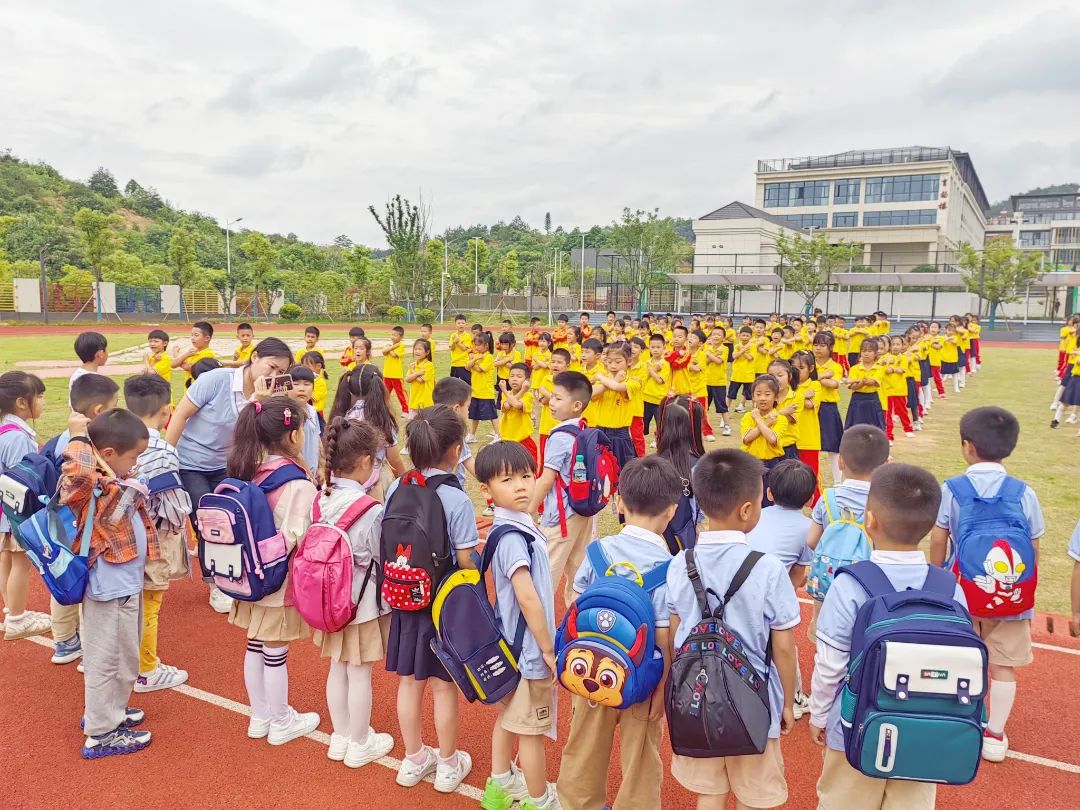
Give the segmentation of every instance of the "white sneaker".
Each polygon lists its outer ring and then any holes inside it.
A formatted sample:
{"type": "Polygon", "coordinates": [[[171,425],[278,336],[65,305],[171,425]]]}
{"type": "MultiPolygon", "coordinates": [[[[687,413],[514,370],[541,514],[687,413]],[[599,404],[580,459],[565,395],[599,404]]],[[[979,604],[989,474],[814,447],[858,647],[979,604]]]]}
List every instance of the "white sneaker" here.
{"type": "Polygon", "coordinates": [[[344,760],[350,744],[350,738],[345,735],[340,735],[336,733],[331,733],[330,742],[327,755],[329,760],[339,762],[344,760]]]}
{"type": "Polygon", "coordinates": [[[44,634],[51,631],[51,620],[50,615],[34,611],[24,611],[19,617],[8,616],[5,622],[4,640],[16,640],[44,634]]]}
{"type": "Polygon", "coordinates": [[[413,787],[420,783],[427,776],[435,773],[438,763],[437,756],[434,750],[428,746],[423,746],[422,751],[425,756],[424,762],[418,765],[409,760],[408,757],[403,757],[397,773],[396,782],[399,786],[408,787],[413,787]]]}
{"type": "Polygon", "coordinates": [[[802,718],[805,714],[809,713],[809,696],[802,692],[798,692],[793,703],[793,714],[796,721],[802,718]]]}
{"type": "Polygon", "coordinates": [[[707,442],[715,442],[716,440],[715,435],[710,434],[705,436],[704,439],[707,442]]]}
{"type": "Polygon", "coordinates": [[[1053,412],[1057,410],[1058,404],[1059,403],[1055,402],[1050,405],[1050,411],[1053,412]]]}
{"type": "Polygon", "coordinates": [[[653,442],[650,442],[649,447],[652,449],[656,449],[657,446],[655,441],[651,441],[653,442]]]}
{"type": "Polygon", "coordinates": [[[247,732],[247,736],[252,739],[260,739],[265,738],[269,734],[271,723],[269,718],[263,719],[252,716],[249,721],[247,732]]]}
{"type": "Polygon", "coordinates": [[[984,732],[981,755],[984,760],[992,762],[1001,762],[1004,760],[1009,747],[1008,738],[1005,734],[1001,739],[991,736],[988,732],[984,732]]]}
{"type": "Polygon", "coordinates": [[[468,434],[466,438],[466,440],[465,438],[466,443],[476,443],[477,440],[475,434],[468,434]]]}
{"type": "Polygon", "coordinates": [[[188,672],[159,662],[156,668],[148,673],[139,675],[134,686],[134,692],[139,693],[150,692],[177,687],[188,680],[188,672]]]}
{"type": "Polygon", "coordinates": [[[409,455],[407,447],[403,447],[399,449],[399,453],[403,455],[409,455]]]}
{"type": "Polygon", "coordinates": [[[735,409],[735,413],[743,413],[744,409],[743,405],[739,404],[735,409]]]}
{"type": "Polygon", "coordinates": [[[731,428],[726,425],[722,429],[722,435],[729,438],[732,434],[731,428]]]}
{"type": "Polygon", "coordinates": [[[387,733],[373,733],[369,731],[368,737],[364,743],[349,742],[347,752],[344,758],[344,764],[351,768],[358,768],[375,761],[385,756],[393,749],[394,741],[391,735],[387,733]]]}
{"type": "Polygon", "coordinates": [[[519,801],[523,801],[529,797],[528,787],[525,781],[523,771],[512,762],[511,765],[511,781],[505,785],[500,785],[512,798],[519,801]]]}
{"type": "Polygon", "coordinates": [[[490,517],[494,516],[494,510],[493,506],[489,506],[484,507],[486,508],[482,512],[482,516],[486,517],[490,517]]]}
{"type": "Polygon", "coordinates": [[[1067,424],[1075,424],[1077,421],[1077,413],[1073,413],[1065,420],[1067,424]]]}
{"type": "Polygon", "coordinates": [[[910,438],[915,438],[915,434],[913,431],[909,431],[904,433],[905,437],[910,438]]]}
{"type": "Polygon", "coordinates": [[[209,596],[209,606],[216,612],[220,614],[226,614],[230,612],[234,600],[216,587],[212,587],[209,596]]]}
{"type": "Polygon", "coordinates": [[[471,755],[466,752],[458,750],[456,754],[457,758],[457,767],[445,766],[441,760],[437,760],[436,776],[434,782],[434,787],[437,792],[446,793],[452,793],[458,788],[471,771],[472,767],[471,755]]]}
{"type": "Polygon", "coordinates": [[[319,716],[316,712],[299,713],[289,707],[289,718],[283,723],[271,722],[267,741],[272,745],[282,745],[292,740],[309,734],[318,727],[320,720],[319,716]]]}

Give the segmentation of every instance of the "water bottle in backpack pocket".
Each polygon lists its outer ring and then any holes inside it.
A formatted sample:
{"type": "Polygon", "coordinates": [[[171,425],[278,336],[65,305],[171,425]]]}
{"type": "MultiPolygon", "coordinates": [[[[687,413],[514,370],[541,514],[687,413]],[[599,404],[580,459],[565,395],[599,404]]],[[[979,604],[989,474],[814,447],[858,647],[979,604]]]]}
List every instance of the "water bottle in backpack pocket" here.
{"type": "Polygon", "coordinates": [[[834,503],[836,497],[834,489],[827,489],[822,494],[827,523],[816,547],[813,551],[806,586],[807,594],[819,602],[823,600],[837,572],[842,568],[857,562],[869,560],[872,546],[863,526],[864,513],[860,510],[841,509],[834,503]]]}
{"type": "Polygon", "coordinates": [[[565,433],[575,437],[571,455],[570,481],[564,481],[561,475],[556,475],[554,485],[559,496],[557,500],[562,534],[566,536],[566,518],[561,495],[565,492],[570,509],[576,514],[587,517],[598,515],[608,504],[618,485],[619,465],[608,438],[601,430],[588,427],[583,420],[579,425],[565,425],[554,428],[550,436],[565,433]]]}
{"type": "Polygon", "coordinates": [[[700,758],[753,755],[764,752],[771,723],[768,677],[771,658],[771,644],[766,648],[764,674],[760,673],[747,656],[744,643],[723,621],[723,609],[737,593],[764,553],[756,551],[749,552],[722,598],[703,586],[694,558],[694,550],[686,551],[687,575],[693,587],[702,618],[675,652],[667,685],[666,711],[673,752],[679,755],[700,758]],[[719,605],[711,610],[707,600],[711,593],[719,605]]]}
{"type": "Polygon", "coordinates": [[[856,769],[871,777],[963,785],[974,779],[981,759],[985,699],[988,677],[986,648],[965,608],[953,599],[957,582],[944,570],[930,565],[922,588],[896,592],[883,570],[872,562],[862,562],[843,570],[858,581],[870,598],[858,610],[855,619],[847,674],[838,694],[847,761],[856,769]]]}

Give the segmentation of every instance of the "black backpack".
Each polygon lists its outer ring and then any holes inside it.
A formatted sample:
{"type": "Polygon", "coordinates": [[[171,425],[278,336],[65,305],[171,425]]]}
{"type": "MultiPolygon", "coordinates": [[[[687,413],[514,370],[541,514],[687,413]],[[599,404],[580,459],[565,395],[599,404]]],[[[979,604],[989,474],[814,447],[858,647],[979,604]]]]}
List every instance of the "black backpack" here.
{"type": "Polygon", "coordinates": [[[696,545],[697,532],[696,511],[693,501],[693,494],[690,482],[686,479],[682,479],[682,489],[675,514],[663,532],[663,536],[667,544],[669,551],[673,556],[684,550],[692,548],[696,545]]]}
{"type": "Polygon", "coordinates": [[[747,659],[742,640],[722,622],[724,608],[737,592],[763,554],[756,551],[749,552],[722,598],[703,586],[694,559],[694,549],[686,551],[687,575],[693,587],[703,618],[675,653],[667,686],[666,707],[670,739],[674,753],[687,757],[706,758],[761,754],[765,751],[771,721],[768,687],[768,675],[771,657],[771,642],[766,651],[765,676],[761,675],[747,659]],[[718,602],[718,608],[710,611],[707,600],[710,593],[718,602]]]}
{"type": "Polygon", "coordinates": [[[384,603],[395,610],[418,611],[429,609],[440,584],[454,563],[445,514],[437,489],[444,485],[462,489],[456,474],[443,474],[426,478],[416,469],[408,472],[387,501],[382,520],[381,545],[382,573],[380,590],[384,603]]]}

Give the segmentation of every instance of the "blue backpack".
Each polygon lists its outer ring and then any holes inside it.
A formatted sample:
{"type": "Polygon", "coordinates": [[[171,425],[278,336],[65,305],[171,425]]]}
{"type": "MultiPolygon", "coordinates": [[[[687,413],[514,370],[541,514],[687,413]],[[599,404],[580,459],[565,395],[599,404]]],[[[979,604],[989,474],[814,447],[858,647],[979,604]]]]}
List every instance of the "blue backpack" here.
{"type": "MultiPolygon", "coordinates": [[[[501,631],[499,619],[488,596],[485,577],[500,539],[509,532],[521,531],[505,524],[494,527],[489,533],[477,570],[458,569],[443,579],[432,605],[432,615],[437,634],[430,642],[430,647],[469,702],[497,703],[516,689],[520,679],[518,662],[527,626],[524,616],[520,617],[512,640],[508,640],[501,631]]],[[[533,538],[526,532],[519,532],[525,537],[528,552],[531,560],[533,538]]]]}
{"type": "Polygon", "coordinates": [[[54,496],[58,487],[59,475],[53,461],[41,453],[29,453],[0,476],[0,497],[4,514],[8,519],[12,527],[17,528],[26,520],[45,507],[46,502],[54,496]]]}
{"type": "Polygon", "coordinates": [[[986,646],[973,628],[969,613],[953,597],[957,582],[946,570],[930,565],[922,588],[897,592],[880,567],[868,561],[842,569],[862,586],[869,598],[859,609],[855,618],[847,676],[838,693],[847,761],[858,771],[872,777],[962,785],[974,780],[980,763],[983,732],[983,711],[988,682],[986,646]]]}
{"type": "Polygon", "coordinates": [[[599,429],[591,428],[582,420],[578,426],[566,425],[555,428],[550,434],[566,433],[574,437],[569,479],[565,482],[561,475],[556,475],[555,482],[562,534],[566,537],[566,518],[561,493],[566,492],[570,509],[576,514],[589,517],[599,514],[608,504],[613,494],[617,491],[620,466],[607,436],[599,429]]]}
{"type": "Polygon", "coordinates": [[[63,606],[77,605],[82,602],[87,584],[89,570],[87,560],[90,548],[98,490],[92,492],[88,512],[88,520],[84,525],[80,536],[77,517],[70,509],[53,499],[22,522],[14,531],[14,535],[41,576],[43,581],[53,598],[63,606]],[[72,550],[78,537],[80,550],[76,553],[72,550]]]}
{"type": "Polygon", "coordinates": [[[999,620],[1004,617],[1014,616],[1033,608],[1038,576],[1036,557],[1029,524],[1023,510],[1022,498],[1026,490],[1025,482],[1010,476],[1006,477],[996,495],[989,497],[980,496],[966,475],[946,480],[947,486],[959,505],[957,536],[953,538],[955,553],[953,569],[959,580],[970,612],[977,617],[999,620]]]}
{"type": "Polygon", "coordinates": [[[587,555],[597,577],[569,608],[555,637],[556,674],[563,687],[593,704],[622,709],[647,700],[660,682],[664,667],[663,653],[656,645],[655,611],[649,594],[665,583],[669,562],[664,562],[643,575],[636,572],[636,581],[613,573],[616,568],[634,568],[627,562],[610,563],[597,540],[587,546],[587,555]]]}
{"type": "Polygon", "coordinates": [[[871,544],[863,525],[864,513],[860,510],[840,509],[832,502],[835,498],[835,490],[827,489],[821,494],[828,522],[813,553],[806,586],[807,593],[818,602],[823,600],[837,572],[842,568],[870,558],[871,544]]]}
{"type": "Polygon", "coordinates": [[[254,602],[278,591],[284,583],[288,573],[291,554],[284,538],[276,528],[268,494],[289,482],[308,478],[306,474],[297,464],[288,463],[275,470],[258,484],[228,477],[212,493],[204,494],[200,499],[196,513],[200,536],[199,559],[203,570],[225,594],[235,599],[254,602]]]}

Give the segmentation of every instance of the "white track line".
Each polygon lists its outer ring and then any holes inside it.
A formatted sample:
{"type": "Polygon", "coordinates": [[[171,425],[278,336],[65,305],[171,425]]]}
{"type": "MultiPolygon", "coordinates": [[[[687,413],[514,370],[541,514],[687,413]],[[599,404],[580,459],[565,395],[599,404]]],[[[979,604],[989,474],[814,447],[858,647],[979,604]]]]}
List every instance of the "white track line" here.
{"type": "MultiPolygon", "coordinates": [[[[173,691],[243,716],[250,716],[251,711],[249,706],[225,697],[185,684],[170,689],[173,691]]],[[[464,782],[454,791],[479,802],[483,796],[483,791],[464,782]]],[[[401,760],[385,755],[374,763],[395,771],[399,768],[401,760]]],[[[330,736],[324,732],[317,730],[305,736],[306,737],[328,747],[330,742],[330,736]]],[[[49,649],[54,649],[54,644],[51,639],[43,636],[37,636],[24,639],[49,649]]],[[[429,776],[424,779],[431,784],[434,780],[433,776],[429,776]]]]}

